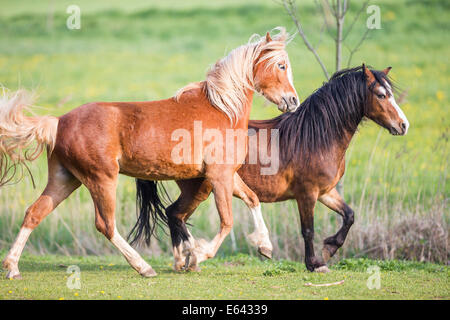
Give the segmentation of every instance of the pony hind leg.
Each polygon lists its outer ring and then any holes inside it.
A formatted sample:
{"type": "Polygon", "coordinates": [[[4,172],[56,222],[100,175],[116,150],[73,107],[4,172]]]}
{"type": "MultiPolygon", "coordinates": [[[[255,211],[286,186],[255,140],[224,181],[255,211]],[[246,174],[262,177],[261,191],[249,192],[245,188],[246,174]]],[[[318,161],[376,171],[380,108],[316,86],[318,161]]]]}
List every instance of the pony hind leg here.
{"type": "Polygon", "coordinates": [[[194,271],[199,271],[195,255],[192,254],[197,244],[194,238],[186,226],[186,222],[201,202],[207,199],[212,189],[210,183],[202,178],[197,179],[185,180],[176,181],[181,191],[179,198],[170,206],[165,210],[168,218],[168,223],[171,235],[174,259],[174,269],[177,271],[185,270],[194,271]]]}
{"type": "Polygon", "coordinates": [[[82,184],[68,171],[62,166],[55,156],[52,156],[49,161],[49,172],[47,185],[40,197],[27,209],[21,228],[17,236],[15,241],[3,262],[3,266],[7,271],[6,279],[20,279],[21,277],[18,266],[19,260],[26,243],[31,233],[48,214],[52,212],[55,208],[75,190],[82,184]]]}
{"type": "Polygon", "coordinates": [[[153,269],[127,242],[120,234],[117,230],[115,220],[115,207],[116,199],[117,177],[113,178],[109,178],[110,177],[96,178],[92,180],[86,185],[93,199],[95,208],[95,223],[97,230],[103,234],[121,253],[132,267],[141,275],[145,277],[149,277],[156,276],[156,273],[153,269]]]}
{"type": "Polygon", "coordinates": [[[324,242],[324,246],[322,250],[322,256],[325,262],[329,260],[343,244],[352,225],[354,221],[354,212],[344,201],[335,188],[334,188],[329,192],[321,196],[318,200],[329,208],[337,213],[343,217],[343,223],[341,227],[338,232],[334,235],[325,239],[324,242]]]}
{"type": "Polygon", "coordinates": [[[261,210],[261,205],[257,196],[245,183],[237,173],[235,173],[234,178],[234,184],[233,195],[239,198],[245,202],[251,213],[253,218],[255,228],[254,232],[248,235],[250,242],[254,245],[258,247],[258,252],[263,256],[270,259],[272,258],[272,253],[273,247],[269,237],[269,233],[264,221],[261,210]]]}

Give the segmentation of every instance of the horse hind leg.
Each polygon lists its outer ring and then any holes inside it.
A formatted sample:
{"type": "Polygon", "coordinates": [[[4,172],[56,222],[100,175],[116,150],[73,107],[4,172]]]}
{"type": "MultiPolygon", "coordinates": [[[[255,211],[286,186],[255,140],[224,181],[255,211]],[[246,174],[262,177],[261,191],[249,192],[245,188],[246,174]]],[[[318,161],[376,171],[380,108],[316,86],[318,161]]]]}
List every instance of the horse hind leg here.
{"type": "Polygon", "coordinates": [[[182,195],[172,204],[166,210],[172,243],[172,248],[174,259],[174,264],[173,266],[175,271],[180,271],[186,268],[186,261],[189,266],[189,261],[186,260],[186,257],[195,245],[195,240],[190,238],[190,234],[186,227],[184,220],[184,216],[183,211],[180,207],[180,203],[182,202],[182,195]]]}
{"type": "Polygon", "coordinates": [[[264,221],[261,210],[261,206],[258,198],[256,194],[248,187],[237,173],[235,173],[234,178],[234,186],[233,195],[239,198],[245,202],[251,213],[253,218],[255,228],[254,232],[248,235],[250,242],[254,245],[258,247],[258,252],[263,256],[270,259],[272,258],[272,253],[273,247],[269,237],[269,233],[264,221]]]}
{"type": "Polygon", "coordinates": [[[185,270],[194,271],[199,271],[198,265],[193,251],[198,244],[186,226],[186,222],[201,202],[207,199],[211,191],[211,186],[207,180],[203,179],[193,179],[189,180],[183,180],[177,181],[181,191],[179,198],[165,210],[168,218],[168,223],[171,235],[174,259],[174,269],[177,271],[185,270]]]}
{"type": "Polygon", "coordinates": [[[11,279],[20,279],[21,277],[18,266],[19,260],[26,243],[31,233],[48,214],[52,212],[55,208],[75,190],[82,184],[68,171],[60,164],[56,157],[53,156],[49,161],[49,172],[47,185],[40,197],[27,209],[21,228],[11,248],[3,262],[3,266],[7,271],[6,278],[11,279]]]}
{"type": "Polygon", "coordinates": [[[117,230],[115,220],[115,209],[117,180],[117,176],[113,179],[105,177],[101,178],[95,178],[86,185],[93,199],[95,208],[95,223],[97,230],[103,234],[121,253],[132,267],[141,275],[145,277],[152,277],[157,275],[153,269],[127,242],[120,234],[117,230]]]}

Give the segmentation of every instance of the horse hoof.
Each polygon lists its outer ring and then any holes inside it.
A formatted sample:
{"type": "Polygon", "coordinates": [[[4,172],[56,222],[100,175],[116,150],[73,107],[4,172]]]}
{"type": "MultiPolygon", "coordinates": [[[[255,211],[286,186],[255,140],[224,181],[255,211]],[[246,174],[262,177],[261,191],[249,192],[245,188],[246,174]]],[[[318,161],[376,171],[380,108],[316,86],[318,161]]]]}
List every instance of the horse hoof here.
{"type": "Polygon", "coordinates": [[[22,278],[21,274],[17,272],[9,271],[8,271],[6,275],[6,279],[10,279],[11,280],[13,279],[17,280],[21,280],[22,278]]]}
{"type": "Polygon", "coordinates": [[[174,263],[173,267],[174,271],[179,272],[183,271],[185,268],[185,263],[183,262],[181,263],[178,262],[174,263]]]}
{"type": "Polygon", "coordinates": [[[328,273],[332,271],[326,266],[324,265],[319,267],[318,267],[314,269],[314,272],[321,273],[328,273]]]}
{"type": "Polygon", "coordinates": [[[200,272],[201,270],[201,268],[197,265],[192,265],[188,267],[187,271],[194,272],[200,272]]]}
{"type": "Polygon", "coordinates": [[[260,254],[265,257],[269,259],[272,259],[272,250],[269,249],[265,247],[259,247],[258,250],[259,254],[260,254]]]}
{"type": "Polygon", "coordinates": [[[145,271],[140,273],[140,275],[146,278],[153,277],[155,277],[157,274],[151,267],[145,271]]]}

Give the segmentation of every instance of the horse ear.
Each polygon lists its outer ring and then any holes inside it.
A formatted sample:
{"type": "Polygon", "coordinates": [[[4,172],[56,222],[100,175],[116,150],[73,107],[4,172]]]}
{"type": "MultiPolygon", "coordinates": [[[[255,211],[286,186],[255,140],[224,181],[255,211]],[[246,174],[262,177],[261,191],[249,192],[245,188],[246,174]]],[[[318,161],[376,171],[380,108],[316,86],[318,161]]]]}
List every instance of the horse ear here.
{"type": "Polygon", "coordinates": [[[370,69],[367,68],[363,62],[362,68],[365,75],[368,83],[371,83],[375,81],[375,78],[373,74],[370,70],[370,69]]]}
{"type": "Polygon", "coordinates": [[[268,42],[272,41],[272,37],[271,39],[270,34],[268,31],[266,34],[266,42],[268,42]]]}
{"type": "Polygon", "coordinates": [[[392,68],[391,66],[388,67],[383,70],[383,72],[386,76],[392,68]]]}

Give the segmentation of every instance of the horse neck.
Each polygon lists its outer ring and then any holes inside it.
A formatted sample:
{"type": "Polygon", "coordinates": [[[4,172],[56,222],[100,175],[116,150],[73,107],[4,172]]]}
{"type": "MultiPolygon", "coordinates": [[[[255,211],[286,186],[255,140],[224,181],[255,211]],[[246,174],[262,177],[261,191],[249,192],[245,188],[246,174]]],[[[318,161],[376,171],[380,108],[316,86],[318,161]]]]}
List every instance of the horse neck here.
{"type": "Polygon", "coordinates": [[[236,128],[243,128],[247,129],[250,116],[254,93],[253,90],[247,89],[245,89],[246,101],[243,106],[242,111],[241,117],[240,118],[236,125],[236,128]]]}
{"type": "Polygon", "coordinates": [[[335,140],[334,145],[333,151],[335,154],[335,158],[338,159],[343,159],[351,141],[353,137],[356,132],[356,130],[346,130],[344,137],[339,141],[335,140]]]}

